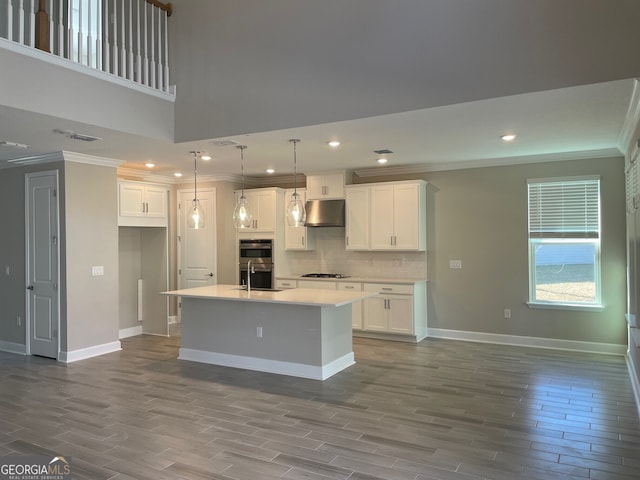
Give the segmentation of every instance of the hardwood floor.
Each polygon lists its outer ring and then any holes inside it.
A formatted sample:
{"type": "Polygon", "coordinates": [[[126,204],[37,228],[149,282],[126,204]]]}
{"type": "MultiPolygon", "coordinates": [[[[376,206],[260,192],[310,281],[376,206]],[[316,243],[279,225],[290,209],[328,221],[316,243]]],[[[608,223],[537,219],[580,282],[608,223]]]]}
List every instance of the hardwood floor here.
{"type": "Polygon", "coordinates": [[[45,359],[0,353],[0,456],[40,453],[71,456],[74,479],[192,479],[302,479],[397,480],[458,479],[640,479],[640,424],[624,359],[620,357],[428,339],[416,345],[355,338],[356,365],[322,382],[188,362],[176,360],[179,338],[140,336],[123,340],[123,351],[66,365],[45,359]]]}

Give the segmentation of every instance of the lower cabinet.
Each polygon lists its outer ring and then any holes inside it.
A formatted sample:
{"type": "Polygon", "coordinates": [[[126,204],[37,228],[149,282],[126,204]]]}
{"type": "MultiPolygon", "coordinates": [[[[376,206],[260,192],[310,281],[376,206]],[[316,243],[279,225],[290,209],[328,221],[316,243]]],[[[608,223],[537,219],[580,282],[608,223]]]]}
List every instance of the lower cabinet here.
{"type": "MultiPolygon", "coordinates": [[[[352,304],[352,328],[354,329],[361,330],[363,327],[363,301],[358,301],[353,303],[352,304]]],[[[337,290],[356,291],[362,291],[362,284],[358,282],[337,282],[337,290]]]]}
{"type": "Polygon", "coordinates": [[[406,284],[382,284],[366,283],[362,285],[364,291],[379,292],[378,296],[365,299],[363,305],[362,333],[366,335],[367,332],[383,334],[409,336],[408,340],[419,341],[425,338],[427,334],[426,315],[426,283],[406,284]]]}

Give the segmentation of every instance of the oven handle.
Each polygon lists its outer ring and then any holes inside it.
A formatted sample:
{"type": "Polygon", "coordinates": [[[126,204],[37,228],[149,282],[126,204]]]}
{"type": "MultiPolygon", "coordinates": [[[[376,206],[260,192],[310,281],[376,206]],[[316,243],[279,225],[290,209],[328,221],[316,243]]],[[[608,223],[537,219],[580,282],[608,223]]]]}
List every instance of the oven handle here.
{"type": "MultiPolygon", "coordinates": [[[[263,272],[267,273],[272,271],[272,267],[270,266],[267,267],[259,265],[252,265],[253,269],[254,267],[254,272],[263,272]]],[[[246,265],[242,265],[241,267],[240,265],[240,271],[245,273],[248,269],[246,265]]]]}

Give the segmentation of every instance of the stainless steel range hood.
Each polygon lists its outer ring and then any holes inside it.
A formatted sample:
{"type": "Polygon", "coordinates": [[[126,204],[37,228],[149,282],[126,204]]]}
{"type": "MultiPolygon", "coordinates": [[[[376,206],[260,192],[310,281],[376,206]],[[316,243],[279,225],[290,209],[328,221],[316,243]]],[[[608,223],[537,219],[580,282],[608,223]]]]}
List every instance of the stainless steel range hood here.
{"type": "Polygon", "coordinates": [[[310,227],[345,227],[345,199],[329,199],[327,200],[313,200],[307,201],[305,206],[306,212],[306,219],[305,226],[310,227]]]}

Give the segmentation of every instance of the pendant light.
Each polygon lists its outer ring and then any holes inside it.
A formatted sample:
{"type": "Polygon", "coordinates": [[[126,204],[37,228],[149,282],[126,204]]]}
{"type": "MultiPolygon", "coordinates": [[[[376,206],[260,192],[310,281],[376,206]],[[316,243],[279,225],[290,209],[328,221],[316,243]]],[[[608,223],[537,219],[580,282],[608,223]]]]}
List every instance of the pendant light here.
{"type": "Polygon", "coordinates": [[[190,151],[194,158],[194,198],[189,212],[187,218],[187,228],[200,229],[204,228],[205,222],[205,217],[204,212],[197,197],[197,158],[200,152],[196,151],[190,151]]]}
{"type": "Polygon", "coordinates": [[[233,213],[233,220],[236,227],[240,229],[245,228],[251,228],[252,217],[247,200],[244,194],[245,181],[244,180],[244,150],[248,147],[245,145],[236,146],[240,149],[241,155],[242,187],[240,199],[239,197],[233,213]]]}
{"type": "Polygon", "coordinates": [[[306,218],[306,213],[304,205],[300,198],[300,196],[297,192],[297,154],[296,147],[300,140],[298,139],[290,139],[289,141],[293,144],[294,166],[294,191],[287,205],[286,216],[287,222],[289,226],[294,226],[296,227],[304,225],[306,218]]]}

